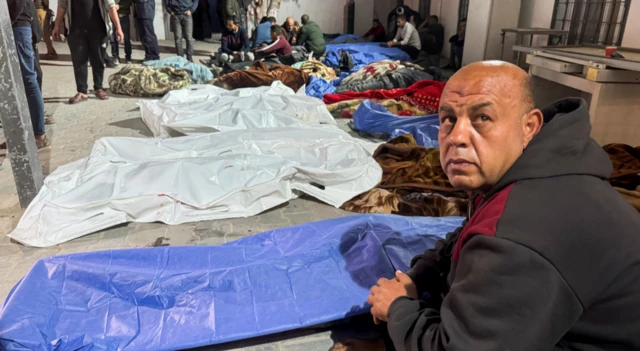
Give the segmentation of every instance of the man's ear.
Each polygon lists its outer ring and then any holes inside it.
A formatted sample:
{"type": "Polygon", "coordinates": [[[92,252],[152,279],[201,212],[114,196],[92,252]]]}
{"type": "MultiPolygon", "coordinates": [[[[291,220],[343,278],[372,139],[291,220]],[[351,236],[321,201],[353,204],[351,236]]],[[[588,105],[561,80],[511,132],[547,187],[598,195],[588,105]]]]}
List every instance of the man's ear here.
{"type": "Polygon", "coordinates": [[[524,135],[523,144],[523,150],[527,147],[530,142],[538,133],[542,127],[544,119],[542,112],[538,109],[534,109],[523,116],[522,121],[522,126],[524,135]]]}

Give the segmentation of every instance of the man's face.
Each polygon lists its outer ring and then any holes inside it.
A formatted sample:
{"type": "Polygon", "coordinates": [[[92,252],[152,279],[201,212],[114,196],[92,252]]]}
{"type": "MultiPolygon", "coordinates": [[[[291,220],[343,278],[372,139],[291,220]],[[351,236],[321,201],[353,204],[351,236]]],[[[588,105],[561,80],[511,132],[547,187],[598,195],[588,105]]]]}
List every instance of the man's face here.
{"type": "Polygon", "coordinates": [[[432,25],[436,24],[437,23],[435,19],[436,18],[430,17],[429,16],[427,23],[427,24],[431,26],[432,25]]]}
{"type": "Polygon", "coordinates": [[[494,67],[490,69],[464,69],[449,80],[441,97],[440,114],[440,129],[438,137],[440,145],[440,156],[441,164],[450,181],[454,187],[462,190],[483,192],[488,190],[499,181],[520,155],[537,130],[532,134],[527,130],[528,126],[524,124],[522,116],[527,114],[522,101],[522,82],[517,74],[502,73],[494,67]]]}
{"type": "Polygon", "coordinates": [[[274,31],[272,31],[270,32],[271,38],[272,40],[276,40],[278,38],[278,34],[274,31]]]}
{"type": "Polygon", "coordinates": [[[226,26],[229,31],[234,33],[236,32],[238,28],[233,22],[234,21],[229,20],[228,22],[227,20],[227,26],[226,26]]]}
{"type": "Polygon", "coordinates": [[[465,33],[466,29],[466,22],[461,22],[459,25],[459,33],[465,33]]]}
{"type": "Polygon", "coordinates": [[[293,18],[288,18],[287,20],[287,24],[290,29],[293,28],[294,28],[295,22],[293,18]]]}
{"type": "Polygon", "coordinates": [[[406,24],[406,20],[402,19],[398,19],[397,22],[397,26],[400,28],[404,28],[405,24],[406,24]]]}

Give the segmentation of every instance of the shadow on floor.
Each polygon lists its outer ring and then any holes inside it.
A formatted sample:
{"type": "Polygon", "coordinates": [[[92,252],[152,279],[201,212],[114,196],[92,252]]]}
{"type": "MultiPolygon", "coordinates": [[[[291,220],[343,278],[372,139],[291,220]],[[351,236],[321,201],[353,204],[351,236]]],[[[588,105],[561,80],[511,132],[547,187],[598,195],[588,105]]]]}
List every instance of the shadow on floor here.
{"type": "MultiPolygon", "coordinates": [[[[176,50],[175,46],[171,45],[171,46],[160,43],[159,44],[159,53],[164,54],[176,54],[176,50]]],[[[210,55],[214,48],[212,44],[211,50],[195,49],[194,50],[194,56],[210,56],[210,55]]],[[[132,44],[132,49],[136,50],[140,50],[144,51],[144,47],[140,44],[132,44]]]]}
{"type": "Polygon", "coordinates": [[[134,118],[130,119],[124,120],[111,123],[109,125],[127,129],[136,130],[142,135],[148,137],[153,137],[153,135],[144,123],[141,118],[134,118]]]}

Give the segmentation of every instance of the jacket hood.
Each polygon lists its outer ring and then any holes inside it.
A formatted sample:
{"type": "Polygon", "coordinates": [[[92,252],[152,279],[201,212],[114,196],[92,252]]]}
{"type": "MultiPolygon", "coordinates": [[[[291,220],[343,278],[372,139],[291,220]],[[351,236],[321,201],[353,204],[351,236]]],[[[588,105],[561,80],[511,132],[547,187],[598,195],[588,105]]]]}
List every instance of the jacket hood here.
{"type": "Polygon", "coordinates": [[[556,102],[542,110],[544,117],[544,124],[539,133],[535,136],[519,158],[503,177],[485,197],[485,199],[512,183],[520,180],[555,177],[570,175],[585,175],[605,179],[609,178],[613,170],[611,161],[609,157],[599,144],[590,137],[591,127],[588,107],[584,99],[574,98],[568,98],[556,102]]]}

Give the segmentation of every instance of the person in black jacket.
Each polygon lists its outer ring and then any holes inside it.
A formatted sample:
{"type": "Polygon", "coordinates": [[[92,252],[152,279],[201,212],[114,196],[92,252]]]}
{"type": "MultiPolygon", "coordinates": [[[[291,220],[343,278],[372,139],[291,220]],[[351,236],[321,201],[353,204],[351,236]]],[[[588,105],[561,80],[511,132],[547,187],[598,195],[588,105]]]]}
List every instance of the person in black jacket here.
{"type": "Polygon", "coordinates": [[[384,322],[396,350],[424,351],[445,350],[517,350],[521,351],[568,350],[640,350],[640,250],[640,214],[606,182],[612,171],[611,161],[600,145],[590,138],[591,129],[588,106],[584,100],[575,98],[561,100],[541,110],[535,108],[530,77],[516,65],[498,61],[472,63],[463,68],[448,81],[441,98],[439,139],[441,164],[452,185],[471,194],[469,215],[463,225],[429,250],[413,259],[409,270],[390,279],[383,278],[372,288],[368,301],[372,306],[371,312],[376,322],[384,322]]]}
{"type": "Polygon", "coordinates": [[[466,29],[466,19],[461,19],[458,26],[458,32],[449,39],[450,45],[450,63],[446,66],[442,68],[449,69],[458,70],[462,65],[463,52],[464,48],[464,44],[466,29]]]}

